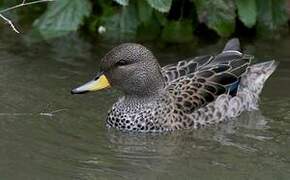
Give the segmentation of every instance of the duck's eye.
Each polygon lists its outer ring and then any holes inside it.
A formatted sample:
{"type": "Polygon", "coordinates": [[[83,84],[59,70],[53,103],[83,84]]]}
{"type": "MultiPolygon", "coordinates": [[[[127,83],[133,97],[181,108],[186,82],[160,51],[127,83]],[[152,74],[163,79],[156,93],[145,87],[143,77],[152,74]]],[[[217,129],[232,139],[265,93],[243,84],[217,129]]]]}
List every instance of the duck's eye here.
{"type": "Polygon", "coordinates": [[[123,66],[128,64],[128,62],[126,60],[122,59],[120,60],[115,64],[118,66],[123,66]]]}

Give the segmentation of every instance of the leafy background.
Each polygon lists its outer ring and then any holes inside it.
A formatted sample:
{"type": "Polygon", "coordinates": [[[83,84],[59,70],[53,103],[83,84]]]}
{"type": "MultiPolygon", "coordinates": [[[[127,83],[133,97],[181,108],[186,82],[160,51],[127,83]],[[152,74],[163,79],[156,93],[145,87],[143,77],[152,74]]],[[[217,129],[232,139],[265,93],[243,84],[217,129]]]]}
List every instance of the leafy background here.
{"type": "MultiPolygon", "coordinates": [[[[289,33],[289,1],[285,0],[56,0],[46,4],[36,5],[22,8],[7,14],[14,22],[25,22],[32,25],[33,31],[37,31],[46,39],[64,35],[70,32],[81,30],[99,38],[119,41],[139,39],[146,40],[159,40],[171,43],[182,43],[191,42],[197,37],[213,37],[227,37],[239,34],[248,34],[256,36],[271,37],[280,37],[284,32],[289,33]]],[[[19,4],[21,0],[0,0],[1,9],[14,5],[19,4]]]]}

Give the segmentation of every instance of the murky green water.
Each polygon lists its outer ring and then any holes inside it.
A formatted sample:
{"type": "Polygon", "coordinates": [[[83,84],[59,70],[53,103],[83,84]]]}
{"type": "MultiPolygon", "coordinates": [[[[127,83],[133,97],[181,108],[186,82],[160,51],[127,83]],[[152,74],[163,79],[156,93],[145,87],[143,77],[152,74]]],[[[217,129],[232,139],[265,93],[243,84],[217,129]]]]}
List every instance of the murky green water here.
{"type": "MultiPolygon", "coordinates": [[[[260,41],[252,42],[244,40],[243,44],[247,52],[254,54],[261,60],[274,58],[280,61],[278,69],[267,83],[261,98],[261,110],[243,114],[238,120],[212,128],[166,134],[136,134],[124,133],[106,129],[104,122],[107,110],[117,98],[120,93],[113,90],[78,96],[70,96],[70,89],[91,78],[97,69],[97,60],[114,45],[88,43],[72,35],[49,43],[45,42],[33,43],[25,36],[20,36],[12,32],[1,32],[0,40],[0,179],[8,180],[15,179],[42,180],[51,179],[55,180],[78,179],[90,180],[97,179],[210,179],[230,180],[235,179],[253,179],[286,180],[290,179],[290,43],[290,37],[275,41],[260,41]]],[[[219,42],[208,45],[203,44],[197,49],[190,45],[176,46],[153,46],[149,44],[158,58],[162,59],[163,64],[180,60],[181,58],[219,51],[224,42],[219,42]]]]}

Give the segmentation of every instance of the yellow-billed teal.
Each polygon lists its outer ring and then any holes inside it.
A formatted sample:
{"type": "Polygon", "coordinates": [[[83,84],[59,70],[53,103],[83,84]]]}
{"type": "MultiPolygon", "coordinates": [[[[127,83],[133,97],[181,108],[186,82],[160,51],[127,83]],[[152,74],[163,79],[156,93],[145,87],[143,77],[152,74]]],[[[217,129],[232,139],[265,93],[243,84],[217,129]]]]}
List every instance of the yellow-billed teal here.
{"type": "Polygon", "coordinates": [[[221,53],[214,56],[202,56],[161,67],[152,52],[143,46],[139,44],[130,43],[122,44],[114,48],[104,56],[100,63],[101,72],[91,81],[77,88],[72,90],[73,94],[81,93],[103,89],[111,86],[123,92],[124,96],[119,99],[113,106],[108,114],[106,122],[107,126],[123,130],[145,132],[157,132],[204,127],[216,123],[231,119],[240,115],[241,112],[254,110],[258,108],[258,97],[263,87],[264,83],[273,72],[278,64],[273,61],[269,61],[257,64],[250,65],[252,56],[241,53],[239,39],[231,39],[226,45],[224,49],[221,53]]]}

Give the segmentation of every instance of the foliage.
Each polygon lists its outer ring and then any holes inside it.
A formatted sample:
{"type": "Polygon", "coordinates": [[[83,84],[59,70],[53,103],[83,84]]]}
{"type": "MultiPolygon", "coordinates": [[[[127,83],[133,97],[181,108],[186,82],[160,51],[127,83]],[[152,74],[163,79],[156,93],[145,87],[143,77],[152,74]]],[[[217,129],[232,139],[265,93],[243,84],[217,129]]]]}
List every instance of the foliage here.
{"type": "Polygon", "coordinates": [[[189,21],[185,21],[170,21],[164,28],[162,32],[162,39],[166,42],[173,42],[181,43],[188,42],[192,41],[193,37],[192,32],[193,31],[192,27],[193,27],[191,22],[189,21]]]}
{"type": "Polygon", "coordinates": [[[199,19],[199,22],[205,23],[210,28],[214,30],[221,36],[227,36],[231,35],[234,31],[235,27],[235,7],[232,0],[195,0],[195,2],[199,19]]]}
{"type": "MultiPolygon", "coordinates": [[[[274,33],[279,33],[280,29],[288,26],[287,0],[55,0],[54,2],[50,2],[46,9],[38,18],[34,20],[33,27],[37,29],[44,37],[49,38],[62,35],[68,32],[75,31],[82,26],[90,32],[96,34],[103,38],[117,40],[131,40],[137,38],[152,40],[159,39],[167,42],[182,43],[192,41],[197,28],[203,24],[209,29],[214,30],[218,36],[225,37],[231,36],[234,33],[239,20],[243,24],[242,28],[257,30],[258,34],[264,34],[269,35],[274,33]]],[[[0,0],[0,10],[7,6],[13,1],[4,0],[0,0]]],[[[14,4],[18,0],[13,0],[14,4]]]]}
{"type": "Polygon", "coordinates": [[[89,16],[91,11],[91,5],[89,1],[87,0],[81,0],[83,1],[75,0],[59,0],[49,4],[47,9],[43,15],[37,19],[35,21],[33,25],[46,37],[51,37],[55,36],[62,35],[71,31],[76,31],[78,28],[83,22],[84,18],[89,16]]]}
{"type": "Polygon", "coordinates": [[[113,0],[115,1],[121,5],[125,6],[129,4],[129,0],[113,0]]]}
{"type": "Polygon", "coordinates": [[[287,12],[287,1],[285,0],[257,0],[258,10],[258,25],[257,23],[258,28],[261,33],[269,32],[270,33],[276,30],[283,25],[287,23],[288,19],[287,12]]]}
{"type": "Polygon", "coordinates": [[[172,0],[147,0],[147,1],[151,6],[152,7],[161,12],[167,12],[169,11],[171,6],[172,0]]]}
{"type": "Polygon", "coordinates": [[[130,5],[122,7],[119,12],[110,16],[101,18],[100,21],[103,26],[106,27],[106,33],[104,33],[104,37],[111,38],[119,40],[125,39],[132,39],[136,36],[137,30],[139,24],[138,15],[137,9],[135,4],[131,3],[130,5]]]}
{"type": "Polygon", "coordinates": [[[256,1],[254,0],[235,0],[238,11],[238,15],[240,20],[244,23],[245,26],[249,28],[253,27],[256,23],[257,15],[257,10],[256,1]]]}

